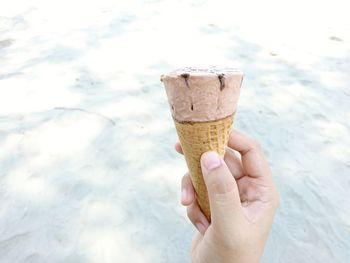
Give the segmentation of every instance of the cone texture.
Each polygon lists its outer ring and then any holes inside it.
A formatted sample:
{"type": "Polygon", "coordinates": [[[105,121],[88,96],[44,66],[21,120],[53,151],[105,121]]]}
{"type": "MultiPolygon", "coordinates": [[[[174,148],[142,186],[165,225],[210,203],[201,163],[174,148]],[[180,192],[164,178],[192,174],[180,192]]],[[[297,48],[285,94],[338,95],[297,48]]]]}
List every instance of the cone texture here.
{"type": "Polygon", "coordinates": [[[174,120],[176,128],[190,173],[190,176],[196,192],[199,205],[201,209],[209,221],[210,223],[210,209],[208,195],[201,170],[200,159],[203,153],[210,150],[218,152],[219,155],[223,157],[225,153],[225,148],[227,145],[230,132],[233,121],[234,114],[223,119],[207,122],[195,122],[191,123],[187,122],[183,123],[174,120]]]}

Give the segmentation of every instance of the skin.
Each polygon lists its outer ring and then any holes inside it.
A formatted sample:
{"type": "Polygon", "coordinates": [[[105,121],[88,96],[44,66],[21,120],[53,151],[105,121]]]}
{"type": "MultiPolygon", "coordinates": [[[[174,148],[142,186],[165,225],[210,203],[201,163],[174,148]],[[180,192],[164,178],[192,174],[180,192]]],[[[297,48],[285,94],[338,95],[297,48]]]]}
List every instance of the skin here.
{"type": "MultiPolygon", "coordinates": [[[[203,175],[208,191],[212,219],[210,224],[198,206],[194,189],[188,172],[183,178],[181,186],[182,190],[182,196],[181,203],[187,207],[187,215],[198,231],[193,240],[191,254],[193,263],[216,262],[252,263],[260,261],[279,201],[278,194],[271,173],[269,165],[260,146],[256,141],[233,129],[230,135],[227,149],[223,160],[216,152],[207,152],[202,155],[201,164],[203,175]]],[[[174,148],[182,154],[181,144],[177,143],[174,148]]]]}

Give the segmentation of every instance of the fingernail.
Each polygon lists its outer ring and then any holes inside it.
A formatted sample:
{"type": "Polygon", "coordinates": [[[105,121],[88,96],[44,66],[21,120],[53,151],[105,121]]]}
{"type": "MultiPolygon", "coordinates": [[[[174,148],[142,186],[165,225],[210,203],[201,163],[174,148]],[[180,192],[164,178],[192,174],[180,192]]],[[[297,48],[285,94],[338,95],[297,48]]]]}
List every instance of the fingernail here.
{"type": "Polygon", "coordinates": [[[208,152],[207,152],[202,155],[202,162],[204,166],[207,170],[212,170],[220,166],[221,164],[221,160],[219,156],[216,152],[212,151],[208,152]]]}
{"type": "Polygon", "coordinates": [[[182,191],[181,197],[182,203],[186,201],[187,199],[188,194],[186,188],[183,188],[182,191]]]}
{"type": "Polygon", "coordinates": [[[200,233],[204,235],[206,229],[205,228],[203,224],[199,222],[198,222],[194,225],[196,225],[196,227],[200,233]]]}

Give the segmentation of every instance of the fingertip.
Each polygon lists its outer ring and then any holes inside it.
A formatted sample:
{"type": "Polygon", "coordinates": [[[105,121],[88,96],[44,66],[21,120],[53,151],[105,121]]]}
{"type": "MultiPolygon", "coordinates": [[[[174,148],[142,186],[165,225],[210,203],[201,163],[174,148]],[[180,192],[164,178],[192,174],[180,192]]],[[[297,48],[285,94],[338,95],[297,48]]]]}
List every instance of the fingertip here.
{"type": "Polygon", "coordinates": [[[195,195],[193,186],[189,175],[187,172],[187,174],[183,176],[181,184],[181,204],[185,206],[188,206],[192,204],[195,199],[195,195]]]}
{"type": "Polygon", "coordinates": [[[186,189],[182,189],[181,198],[181,204],[184,206],[188,206],[192,204],[193,200],[192,196],[191,198],[191,193],[186,189]]]}
{"type": "Polygon", "coordinates": [[[215,169],[219,167],[222,163],[222,157],[221,159],[217,152],[213,151],[209,151],[204,153],[203,153],[201,157],[201,163],[203,170],[208,171],[214,170],[215,169]]]}
{"type": "Polygon", "coordinates": [[[260,149],[260,145],[257,141],[250,137],[242,133],[237,130],[232,129],[230,133],[228,142],[228,146],[234,150],[238,151],[241,155],[243,155],[250,150],[255,149],[260,149]]]}
{"type": "Polygon", "coordinates": [[[186,205],[187,201],[187,192],[186,188],[183,188],[181,191],[181,203],[182,205],[186,205]]]}
{"type": "Polygon", "coordinates": [[[195,202],[188,207],[187,208],[187,213],[188,217],[193,224],[202,235],[204,235],[210,224],[209,223],[207,219],[199,207],[198,203],[196,202],[195,202]]]}
{"type": "Polygon", "coordinates": [[[236,180],[241,178],[244,174],[242,163],[241,159],[237,155],[233,149],[227,148],[224,156],[224,160],[230,171],[236,180]]]}
{"type": "Polygon", "coordinates": [[[176,142],[175,147],[175,149],[178,153],[183,154],[182,148],[180,142],[176,142]]]}
{"type": "Polygon", "coordinates": [[[194,201],[195,197],[193,191],[194,190],[188,189],[184,189],[182,192],[181,203],[183,206],[187,206],[191,205],[194,201]],[[184,192],[185,190],[185,194],[184,192]]]}

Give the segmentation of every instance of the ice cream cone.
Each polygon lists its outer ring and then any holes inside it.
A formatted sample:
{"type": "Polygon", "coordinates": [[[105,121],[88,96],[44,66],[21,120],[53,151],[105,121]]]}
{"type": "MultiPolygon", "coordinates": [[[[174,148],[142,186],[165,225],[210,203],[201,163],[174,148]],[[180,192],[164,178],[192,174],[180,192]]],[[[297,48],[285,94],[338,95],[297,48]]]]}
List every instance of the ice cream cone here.
{"type": "Polygon", "coordinates": [[[177,132],[185,157],[193,185],[195,189],[198,203],[202,211],[210,222],[210,208],[207,190],[203,178],[200,162],[201,155],[205,152],[210,150],[215,151],[223,157],[236,110],[239,93],[243,75],[240,71],[229,69],[201,69],[185,68],[170,73],[161,77],[166,89],[167,94],[177,132]]]}
{"type": "Polygon", "coordinates": [[[208,196],[201,169],[200,162],[200,158],[203,153],[207,151],[216,151],[223,157],[225,152],[225,148],[227,144],[229,134],[233,120],[233,114],[223,119],[215,121],[190,123],[182,123],[175,121],[175,125],[190,173],[191,179],[197,194],[197,200],[201,209],[207,218],[210,219],[210,210],[208,196]]]}

